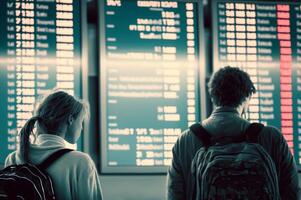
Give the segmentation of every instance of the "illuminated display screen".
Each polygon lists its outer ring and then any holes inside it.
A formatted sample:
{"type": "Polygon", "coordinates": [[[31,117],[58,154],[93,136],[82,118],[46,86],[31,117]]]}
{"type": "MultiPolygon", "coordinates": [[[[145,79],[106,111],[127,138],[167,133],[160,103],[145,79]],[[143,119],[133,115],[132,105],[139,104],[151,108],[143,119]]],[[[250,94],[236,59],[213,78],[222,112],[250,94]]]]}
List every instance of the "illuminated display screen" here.
{"type": "Polygon", "coordinates": [[[0,7],[1,12],[0,19],[0,114],[1,118],[0,123],[0,163],[4,163],[5,157],[11,152],[16,149],[16,136],[25,123],[32,115],[35,99],[50,89],[57,87],[77,96],[81,95],[80,85],[81,81],[80,69],[81,55],[80,12],[80,0],[20,0],[16,1],[8,0],[0,0],[0,7]]]}
{"type": "Polygon", "coordinates": [[[218,1],[213,2],[214,58],[214,67],[217,68],[228,65],[240,67],[247,71],[256,85],[258,92],[253,98],[247,116],[248,119],[277,127],[281,130],[299,166],[301,162],[301,73],[301,3],[253,2],[248,2],[244,1],[232,3],[229,1],[218,1]]]}
{"type": "Polygon", "coordinates": [[[103,13],[100,29],[104,31],[100,33],[101,57],[100,69],[101,85],[100,89],[101,97],[102,171],[106,172],[135,173],[143,172],[148,173],[166,171],[166,166],[170,166],[172,155],[171,150],[179,135],[193,123],[200,121],[200,69],[204,67],[200,58],[200,46],[201,23],[199,19],[200,5],[195,2],[173,1],[106,0],[102,6],[99,13],[103,13]]]}

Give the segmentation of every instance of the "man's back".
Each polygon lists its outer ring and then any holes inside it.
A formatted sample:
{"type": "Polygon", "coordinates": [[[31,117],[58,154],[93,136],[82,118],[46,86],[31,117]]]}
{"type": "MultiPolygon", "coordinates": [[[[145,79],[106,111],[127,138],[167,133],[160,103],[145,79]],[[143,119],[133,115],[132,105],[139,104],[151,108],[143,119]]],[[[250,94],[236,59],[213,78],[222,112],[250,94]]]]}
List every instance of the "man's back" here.
{"type": "MultiPolygon", "coordinates": [[[[297,199],[298,185],[298,177],[294,160],[284,139],[279,131],[275,128],[267,126],[262,131],[258,139],[259,142],[271,157],[274,160],[278,176],[279,184],[279,188],[282,199],[297,199]]],[[[191,162],[193,159],[195,154],[202,145],[196,137],[187,129],[178,140],[173,149],[173,156],[174,156],[172,165],[169,171],[168,190],[168,198],[173,200],[178,199],[191,199],[192,191],[192,186],[190,170],[191,170],[191,162]]],[[[213,136],[217,135],[222,136],[235,136],[244,133],[250,124],[249,122],[241,118],[238,113],[234,108],[224,107],[220,107],[215,110],[210,117],[202,122],[203,127],[213,136]]]]}

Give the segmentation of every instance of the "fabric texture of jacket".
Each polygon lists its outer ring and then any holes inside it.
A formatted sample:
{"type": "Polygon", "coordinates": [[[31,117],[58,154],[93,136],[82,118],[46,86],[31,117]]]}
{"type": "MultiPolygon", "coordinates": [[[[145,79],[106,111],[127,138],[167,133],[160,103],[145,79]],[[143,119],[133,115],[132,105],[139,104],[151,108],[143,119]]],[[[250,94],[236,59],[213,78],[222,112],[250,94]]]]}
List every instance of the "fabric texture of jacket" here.
{"type": "MultiPolygon", "coordinates": [[[[80,200],[84,199],[95,200],[102,200],[102,194],[100,182],[97,171],[95,165],[93,161],[88,154],[83,153],[78,151],[73,151],[64,155],[56,161],[46,170],[51,177],[53,182],[55,194],[58,200],[80,200]]],[[[65,140],[59,136],[47,134],[40,134],[34,143],[30,145],[29,156],[31,163],[36,164],[40,164],[44,160],[50,155],[59,149],[68,148],[65,140]]],[[[22,164],[22,160],[20,156],[20,151],[17,150],[6,157],[5,166],[8,166],[14,164],[22,164]]]]}
{"type": "MultiPolygon", "coordinates": [[[[286,142],[283,136],[277,128],[270,126],[265,126],[259,136],[258,141],[264,148],[271,157],[275,163],[279,184],[279,189],[282,200],[296,200],[300,199],[300,193],[297,169],[294,159],[286,142]]],[[[175,144],[172,150],[173,158],[171,165],[168,171],[167,186],[167,200],[192,200],[192,190],[191,163],[196,153],[202,146],[202,144],[194,134],[189,130],[184,131],[175,144]]],[[[202,122],[202,125],[213,137],[217,135],[222,136],[237,136],[245,132],[245,131],[251,123],[240,117],[238,112],[234,108],[224,107],[217,107],[211,115],[211,116],[202,122]]]]}

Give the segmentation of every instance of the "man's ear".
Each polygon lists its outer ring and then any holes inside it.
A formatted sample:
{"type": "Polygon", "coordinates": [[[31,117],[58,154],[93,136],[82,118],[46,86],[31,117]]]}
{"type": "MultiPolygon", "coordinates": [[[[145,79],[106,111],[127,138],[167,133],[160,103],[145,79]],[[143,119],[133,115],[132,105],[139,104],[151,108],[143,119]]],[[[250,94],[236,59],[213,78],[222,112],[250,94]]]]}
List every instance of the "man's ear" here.
{"type": "Polygon", "coordinates": [[[69,126],[73,123],[74,119],[72,115],[71,114],[68,118],[68,124],[69,126]]]}
{"type": "Polygon", "coordinates": [[[245,102],[244,100],[242,107],[243,105],[242,115],[247,113],[249,106],[249,104],[251,100],[252,95],[251,97],[251,95],[248,97],[246,97],[245,102]]]}

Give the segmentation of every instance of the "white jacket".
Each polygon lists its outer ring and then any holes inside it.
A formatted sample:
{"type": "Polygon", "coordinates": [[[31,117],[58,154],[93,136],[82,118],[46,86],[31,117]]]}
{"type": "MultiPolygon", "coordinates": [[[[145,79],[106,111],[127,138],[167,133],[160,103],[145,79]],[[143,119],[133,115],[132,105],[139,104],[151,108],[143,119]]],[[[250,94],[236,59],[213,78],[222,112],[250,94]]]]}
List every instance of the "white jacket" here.
{"type": "MultiPolygon", "coordinates": [[[[93,161],[92,160],[89,155],[78,151],[73,151],[64,155],[52,164],[47,170],[52,179],[54,187],[55,195],[58,200],[102,200],[102,194],[101,187],[98,174],[93,161]]],[[[37,138],[34,144],[31,144],[29,153],[29,157],[30,161],[34,164],[40,164],[44,160],[51,154],[58,150],[63,148],[67,148],[67,144],[65,140],[59,136],[47,134],[40,134],[37,138]]],[[[6,157],[5,166],[8,166],[14,164],[22,164],[22,160],[20,157],[20,152],[17,150],[6,157]]]]}

